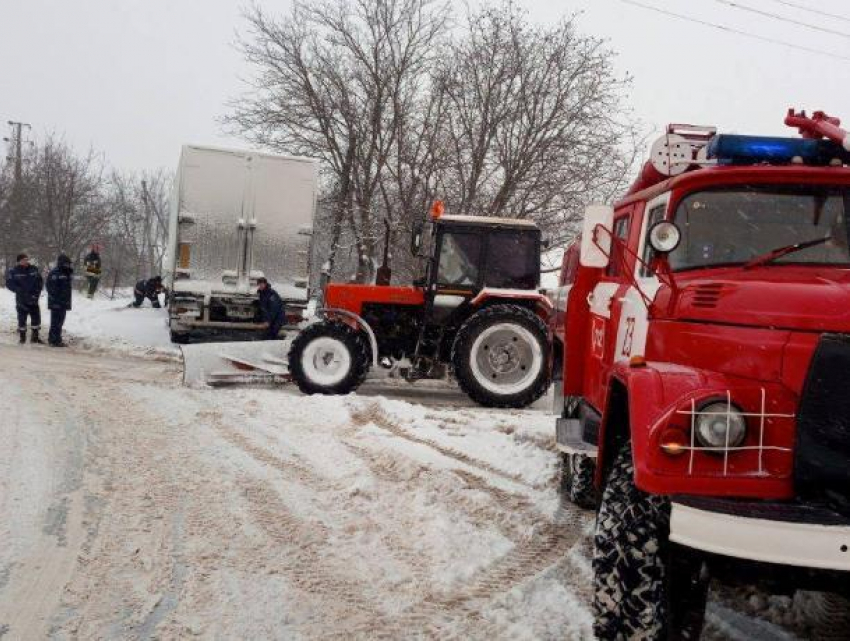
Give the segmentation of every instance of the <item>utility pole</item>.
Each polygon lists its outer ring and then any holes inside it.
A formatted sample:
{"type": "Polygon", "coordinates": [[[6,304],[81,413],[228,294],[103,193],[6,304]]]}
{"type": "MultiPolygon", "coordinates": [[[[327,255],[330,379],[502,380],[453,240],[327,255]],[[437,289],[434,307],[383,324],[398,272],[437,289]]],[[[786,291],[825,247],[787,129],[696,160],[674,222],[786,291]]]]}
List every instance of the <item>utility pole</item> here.
{"type": "Polygon", "coordinates": [[[23,128],[31,129],[31,125],[27,123],[15,121],[8,121],[8,125],[12,128],[13,133],[11,138],[4,138],[4,140],[15,146],[15,179],[16,187],[20,183],[22,176],[22,156],[23,134],[23,128]]]}
{"type": "Polygon", "coordinates": [[[23,161],[23,135],[24,129],[31,129],[31,124],[12,120],[6,122],[12,128],[12,135],[3,139],[11,149],[8,159],[14,162],[14,181],[9,201],[8,214],[5,221],[3,256],[7,269],[10,265],[10,261],[13,254],[12,247],[13,239],[20,241],[21,224],[23,217],[22,206],[23,198],[22,187],[23,161]]]}

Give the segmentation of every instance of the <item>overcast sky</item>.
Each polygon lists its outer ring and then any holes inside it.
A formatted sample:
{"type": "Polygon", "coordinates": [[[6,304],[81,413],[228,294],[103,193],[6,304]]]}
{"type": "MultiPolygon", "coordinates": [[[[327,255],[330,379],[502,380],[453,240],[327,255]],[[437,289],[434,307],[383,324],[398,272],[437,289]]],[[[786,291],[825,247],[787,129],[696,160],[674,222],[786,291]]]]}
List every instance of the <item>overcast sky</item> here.
{"type": "MultiPolygon", "coordinates": [[[[217,119],[225,113],[225,102],[240,93],[240,78],[250,73],[233,45],[236,32],[242,25],[240,0],[0,0],[0,121],[21,120],[32,123],[35,136],[55,130],[80,149],[91,146],[104,153],[109,162],[127,170],[175,166],[182,143],[245,145],[224,135],[217,119]]],[[[850,120],[850,3],[841,0],[634,0],[665,10],[832,54],[818,55],[676,19],[620,0],[517,0],[528,7],[534,20],[546,23],[578,11],[583,31],[607,39],[619,55],[617,65],[635,77],[630,103],[647,126],[661,129],[668,121],[718,125],[723,130],[744,133],[783,133],[782,117],[788,106],[822,109],[850,120]],[[736,9],[731,3],[820,27],[813,29],[736,9]],[[788,2],[837,15],[831,18],[790,7],[788,2]]],[[[286,11],[288,0],[260,0],[269,11],[286,11]]]]}

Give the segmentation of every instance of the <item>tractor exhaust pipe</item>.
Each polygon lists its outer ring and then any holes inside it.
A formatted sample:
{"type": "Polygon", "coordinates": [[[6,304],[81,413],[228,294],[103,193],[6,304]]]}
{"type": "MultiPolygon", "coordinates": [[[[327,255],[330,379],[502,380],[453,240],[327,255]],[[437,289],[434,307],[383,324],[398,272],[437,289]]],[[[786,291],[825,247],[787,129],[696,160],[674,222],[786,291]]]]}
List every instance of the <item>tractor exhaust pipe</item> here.
{"type": "Polygon", "coordinates": [[[375,284],[378,286],[389,286],[391,282],[392,272],[389,266],[389,252],[391,233],[390,225],[388,219],[384,218],[385,228],[385,238],[383,258],[382,264],[377,271],[375,284]]]}

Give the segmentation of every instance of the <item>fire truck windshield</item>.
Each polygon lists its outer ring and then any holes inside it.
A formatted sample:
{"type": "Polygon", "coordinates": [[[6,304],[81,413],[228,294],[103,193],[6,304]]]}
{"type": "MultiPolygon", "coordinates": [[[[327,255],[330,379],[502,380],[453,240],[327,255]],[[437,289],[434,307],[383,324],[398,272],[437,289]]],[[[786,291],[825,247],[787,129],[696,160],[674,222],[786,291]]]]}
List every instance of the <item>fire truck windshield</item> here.
{"type": "Polygon", "coordinates": [[[779,249],[802,245],[765,261],[757,260],[758,264],[798,264],[850,266],[847,218],[850,190],[843,189],[768,187],[759,186],[716,189],[689,194],[679,202],[674,219],[682,234],[680,245],[669,254],[670,268],[675,271],[738,264],[746,265],[779,249]]]}

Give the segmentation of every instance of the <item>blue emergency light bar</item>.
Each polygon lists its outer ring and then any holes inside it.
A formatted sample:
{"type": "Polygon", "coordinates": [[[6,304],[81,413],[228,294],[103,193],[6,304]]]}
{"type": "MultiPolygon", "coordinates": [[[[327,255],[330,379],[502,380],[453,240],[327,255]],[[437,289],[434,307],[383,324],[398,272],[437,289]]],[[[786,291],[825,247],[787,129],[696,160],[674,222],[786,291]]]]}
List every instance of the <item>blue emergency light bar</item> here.
{"type": "Polygon", "coordinates": [[[828,165],[834,159],[838,159],[844,164],[850,164],[850,154],[839,145],[829,140],[815,139],[735,135],[722,134],[713,137],[707,146],[707,158],[716,160],[720,165],[789,164],[796,158],[802,159],[803,163],[809,165],[828,165]]]}

